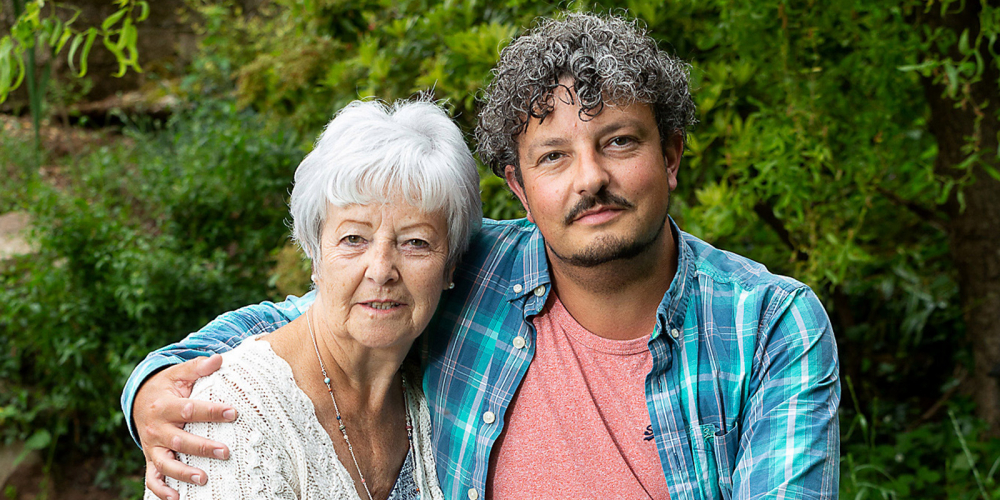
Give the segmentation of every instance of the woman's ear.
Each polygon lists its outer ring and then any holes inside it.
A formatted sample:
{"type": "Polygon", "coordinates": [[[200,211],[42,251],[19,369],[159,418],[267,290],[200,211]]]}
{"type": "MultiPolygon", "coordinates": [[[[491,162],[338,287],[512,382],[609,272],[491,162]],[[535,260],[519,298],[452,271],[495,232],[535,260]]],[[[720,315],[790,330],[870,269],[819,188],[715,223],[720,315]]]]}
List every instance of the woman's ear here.
{"type": "Polygon", "coordinates": [[[454,282],[454,273],[456,266],[452,265],[445,273],[445,284],[444,289],[446,290],[453,289],[455,285],[454,282]]]}

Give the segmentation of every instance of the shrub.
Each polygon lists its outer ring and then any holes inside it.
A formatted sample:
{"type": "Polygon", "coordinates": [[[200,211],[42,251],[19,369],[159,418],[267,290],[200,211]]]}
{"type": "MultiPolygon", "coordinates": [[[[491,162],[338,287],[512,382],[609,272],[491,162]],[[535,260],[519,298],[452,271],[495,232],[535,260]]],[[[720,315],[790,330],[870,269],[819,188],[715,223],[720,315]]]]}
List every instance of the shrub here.
{"type": "MultiPolygon", "coordinates": [[[[126,140],[114,147],[104,147],[65,168],[67,186],[58,188],[38,182],[20,186],[25,207],[33,216],[38,253],[0,263],[0,353],[0,435],[6,441],[33,438],[32,444],[56,450],[101,450],[113,457],[135,449],[126,433],[117,400],[127,376],[145,353],[196,329],[221,312],[268,296],[268,256],[287,242],[285,198],[294,168],[302,156],[297,135],[270,126],[253,112],[237,112],[231,102],[209,102],[152,130],[129,129],[126,140]]],[[[143,464],[133,450],[126,468],[143,464]]]]}

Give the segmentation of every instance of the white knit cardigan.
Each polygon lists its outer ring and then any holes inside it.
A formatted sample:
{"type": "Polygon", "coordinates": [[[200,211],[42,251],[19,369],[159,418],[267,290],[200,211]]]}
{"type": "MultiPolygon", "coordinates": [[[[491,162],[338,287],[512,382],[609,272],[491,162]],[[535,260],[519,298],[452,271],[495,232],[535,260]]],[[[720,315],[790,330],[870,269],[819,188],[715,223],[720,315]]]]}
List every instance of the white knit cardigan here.
{"type": "MultiPolygon", "coordinates": [[[[196,382],[191,398],[226,403],[237,409],[238,417],[234,423],[192,423],[184,426],[188,432],[227,444],[231,452],[229,460],[217,460],[188,455],[179,455],[182,462],[205,471],[210,479],[204,487],[167,478],[168,485],[179,491],[181,500],[220,499],[264,499],[359,500],[350,473],[337,457],[331,439],[318,420],[311,399],[296,385],[290,366],[272,350],[269,343],[250,338],[223,356],[223,365],[217,372],[196,382]]],[[[413,440],[414,476],[423,500],[443,498],[436,474],[431,442],[429,411],[421,391],[406,387],[414,427],[413,440]]],[[[144,500],[157,500],[147,488],[144,500]]]]}

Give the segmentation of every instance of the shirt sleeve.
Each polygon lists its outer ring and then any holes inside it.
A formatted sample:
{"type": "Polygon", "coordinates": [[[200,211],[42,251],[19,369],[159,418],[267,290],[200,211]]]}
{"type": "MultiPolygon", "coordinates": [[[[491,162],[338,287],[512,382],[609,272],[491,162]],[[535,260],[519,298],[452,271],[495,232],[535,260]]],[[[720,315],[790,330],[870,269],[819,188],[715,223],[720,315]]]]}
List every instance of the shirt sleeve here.
{"type": "Polygon", "coordinates": [[[289,296],[281,303],[264,302],[222,314],[202,328],[180,341],[152,352],[133,370],[124,387],[121,399],[122,410],[127,419],[130,434],[137,445],[141,446],[132,416],[133,401],[141,385],[147,378],[163,369],[197,357],[227,352],[248,337],[274,330],[295,319],[311,305],[315,297],[315,292],[310,292],[301,297],[289,296]]]}
{"type": "Polygon", "coordinates": [[[766,313],[754,362],[756,366],[749,398],[742,420],[742,430],[733,479],[733,499],[783,498],[790,499],[835,499],[839,491],[840,431],[837,411],[841,396],[837,347],[829,319],[821,303],[812,291],[804,287],[792,292],[789,298],[766,313]]]}

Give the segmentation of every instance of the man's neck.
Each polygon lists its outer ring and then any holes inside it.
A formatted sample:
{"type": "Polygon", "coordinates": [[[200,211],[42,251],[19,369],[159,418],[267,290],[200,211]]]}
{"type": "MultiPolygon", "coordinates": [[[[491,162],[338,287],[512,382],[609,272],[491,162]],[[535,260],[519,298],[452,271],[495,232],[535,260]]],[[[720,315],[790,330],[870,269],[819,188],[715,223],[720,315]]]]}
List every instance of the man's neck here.
{"type": "Polygon", "coordinates": [[[678,258],[677,244],[671,230],[668,226],[658,243],[636,257],[614,261],[592,267],[573,266],[562,261],[547,249],[553,283],[553,290],[576,321],[588,330],[601,337],[618,340],[634,339],[651,334],[656,323],[656,312],[676,273],[678,258]]]}

